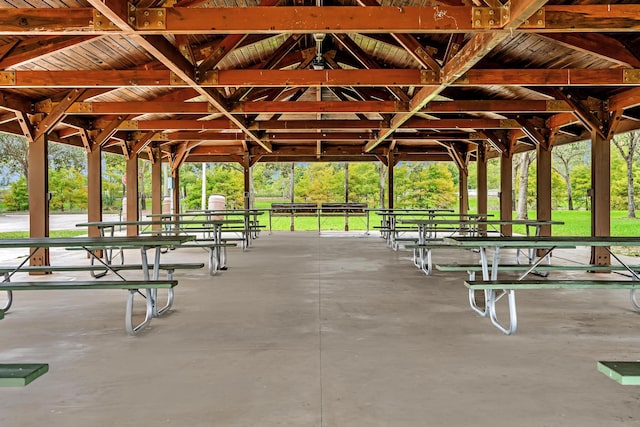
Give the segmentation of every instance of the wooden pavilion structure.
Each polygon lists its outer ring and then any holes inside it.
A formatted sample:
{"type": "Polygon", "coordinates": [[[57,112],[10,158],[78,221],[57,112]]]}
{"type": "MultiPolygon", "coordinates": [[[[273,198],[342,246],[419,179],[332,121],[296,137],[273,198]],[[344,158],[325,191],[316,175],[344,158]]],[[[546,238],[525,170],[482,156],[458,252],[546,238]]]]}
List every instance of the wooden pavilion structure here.
{"type": "MultiPolygon", "coordinates": [[[[459,169],[461,206],[466,206],[467,170],[474,161],[478,170],[479,212],[487,212],[486,164],[489,157],[501,158],[501,216],[511,219],[512,154],[532,149],[537,151],[537,218],[551,219],[551,150],[558,145],[586,139],[592,139],[592,234],[609,235],[609,143],[615,133],[640,128],[640,1],[542,0],[397,0],[119,0],[0,0],[0,131],[23,135],[29,140],[31,236],[48,236],[47,142],[53,140],[86,148],[88,159],[90,221],[101,220],[101,152],[116,152],[126,156],[128,183],[136,182],[138,157],[152,161],[152,211],[161,211],[161,163],[169,163],[174,181],[183,162],[239,162],[245,169],[245,188],[248,192],[250,166],[261,161],[380,161],[389,167],[389,190],[393,191],[393,166],[399,161],[453,160],[459,169]]],[[[138,218],[137,187],[127,186],[128,217],[138,218]]],[[[592,262],[608,264],[608,254],[594,251],[592,262]]],[[[31,263],[48,263],[44,250],[31,263]]]]}

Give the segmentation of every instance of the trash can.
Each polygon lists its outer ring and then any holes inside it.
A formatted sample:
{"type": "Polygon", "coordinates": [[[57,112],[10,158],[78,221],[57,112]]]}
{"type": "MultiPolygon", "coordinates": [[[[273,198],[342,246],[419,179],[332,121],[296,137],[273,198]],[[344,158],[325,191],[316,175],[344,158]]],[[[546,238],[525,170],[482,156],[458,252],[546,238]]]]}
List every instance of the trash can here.
{"type": "MultiPolygon", "coordinates": [[[[217,194],[215,195],[210,195],[208,201],[208,210],[221,211],[226,210],[226,198],[222,195],[217,194]]],[[[222,220],[224,216],[213,216],[212,219],[217,220],[222,220]]]]}

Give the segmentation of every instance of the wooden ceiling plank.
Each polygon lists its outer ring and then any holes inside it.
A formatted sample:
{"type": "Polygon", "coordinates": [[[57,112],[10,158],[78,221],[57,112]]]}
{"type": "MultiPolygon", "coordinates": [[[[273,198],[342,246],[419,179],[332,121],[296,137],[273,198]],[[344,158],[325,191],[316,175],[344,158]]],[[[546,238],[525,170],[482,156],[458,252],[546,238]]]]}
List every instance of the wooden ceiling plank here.
{"type": "MultiPolygon", "coordinates": [[[[296,45],[301,36],[300,34],[293,34],[288,37],[273,53],[269,59],[262,65],[260,71],[273,69],[277,67],[280,62],[296,45]]],[[[231,106],[238,102],[252,90],[254,89],[254,85],[253,86],[245,87],[238,90],[230,97],[229,102],[231,106]]]]}
{"type": "MultiPolygon", "coordinates": [[[[391,125],[388,129],[383,129],[376,140],[371,141],[365,146],[365,150],[369,151],[381,143],[399,127],[432,100],[449,85],[472,67],[508,36],[508,33],[476,33],[467,43],[441,70],[440,83],[437,87],[423,87],[413,98],[410,103],[411,112],[396,114],[392,120],[391,125]]],[[[504,29],[512,29],[514,25],[518,25],[547,2],[544,0],[514,0],[511,7],[518,13],[511,13],[509,22],[505,25],[504,29]]]]}
{"type": "Polygon", "coordinates": [[[98,38],[104,36],[91,35],[86,36],[62,37],[37,37],[36,40],[30,39],[20,41],[11,51],[8,55],[2,57],[0,61],[0,69],[5,69],[26,64],[55,54],[66,49],[77,47],[89,42],[95,42],[98,38]]]}
{"type": "MultiPolygon", "coordinates": [[[[334,38],[367,69],[378,69],[382,68],[374,59],[369,56],[346,34],[337,34],[334,38]]],[[[399,101],[407,102],[411,99],[401,88],[393,86],[385,86],[399,101]]]]}
{"type": "Polygon", "coordinates": [[[541,33],[540,36],[552,40],[570,48],[591,55],[595,55],[605,60],[615,62],[624,67],[640,67],[640,59],[626,48],[624,44],[614,38],[604,34],[594,33],[584,33],[580,34],[564,33],[541,33]]]}
{"type": "MultiPolygon", "coordinates": [[[[196,77],[196,71],[188,61],[178,52],[173,47],[164,37],[158,36],[151,38],[134,34],[128,23],[127,16],[122,11],[124,0],[108,0],[104,3],[100,0],[88,0],[91,5],[103,14],[120,29],[131,34],[132,38],[152,55],[159,60],[181,79],[198,92],[217,109],[242,129],[248,137],[269,151],[271,147],[246,128],[242,120],[235,117],[226,110],[226,102],[221,96],[209,89],[200,86],[196,77]]],[[[178,8],[171,10],[187,10],[178,8]]]]}
{"type": "MultiPolygon", "coordinates": [[[[218,64],[232,51],[237,48],[248,35],[249,34],[235,34],[226,36],[215,48],[211,54],[201,63],[198,69],[199,73],[203,73],[212,69],[218,64]]],[[[258,6],[263,7],[275,6],[280,0],[262,0],[258,6]]],[[[203,0],[189,0],[189,3],[201,3],[203,0]]]]}

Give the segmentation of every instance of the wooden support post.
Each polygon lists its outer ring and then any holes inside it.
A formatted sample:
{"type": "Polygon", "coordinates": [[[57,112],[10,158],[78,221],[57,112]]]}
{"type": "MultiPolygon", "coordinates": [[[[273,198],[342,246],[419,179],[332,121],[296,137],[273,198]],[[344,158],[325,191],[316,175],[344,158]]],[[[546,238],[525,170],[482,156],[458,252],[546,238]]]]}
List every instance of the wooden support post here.
{"type": "Polygon", "coordinates": [[[459,209],[460,213],[464,214],[468,213],[469,202],[468,181],[468,174],[464,169],[459,168],[459,209]]]}
{"type": "MultiPolygon", "coordinates": [[[[510,153],[504,153],[500,159],[500,220],[512,220],[513,199],[512,168],[513,159],[510,153]]],[[[501,225],[501,233],[505,236],[512,236],[512,225],[501,225]]]]}
{"type": "MultiPolygon", "coordinates": [[[[551,220],[552,208],[551,196],[552,184],[551,180],[552,174],[552,153],[551,148],[547,149],[538,143],[536,150],[536,160],[537,164],[536,171],[536,188],[537,202],[536,209],[537,213],[536,216],[537,220],[546,221],[551,220]]],[[[540,236],[551,236],[551,225],[545,225],[540,228],[540,236]]]]}
{"type": "MultiPolygon", "coordinates": [[[[591,193],[591,232],[592,236],[610,236],[610,140],[602,137],[596,132],[592,132],[592,163],[591,178],[592,182],[591,193]]],[[[601,247],[593,247],[591,251],[591,264],[600,265],[611,265],[610,256],[606,248],[601,247]]]]}
{"type": "Polygon", "coordinates": [[[179,168],[174,168],[176,169],[172,169],[172,185],[173,183],[172,192],[172,213],[176,214],[180,214],[180,189],[179,191],[180,183],[180,177],[179,168]]]}
{"type": "MultiPolygon", "coordinates": [[[[482,142],[478,147],[477,159],[476,163],[477,169],[477,213],[486,215],[488,210],[488,192],[487,169],[486,146],[482,142]]],[[[481,226],[482,235],[486,230],[486,226],[481,226]]]]}
{"type": "Polygon", "coordinates": [[[394,174],[395,160],[393,152],[390,151],[388,154],[388,166],[387,164],[388,172],[387,176],[388,180],[388,208],[393,210],[394,206],[394,174]]]}
{"type": "MultiPolygon", "coordinates": [[[[103,206],[102,191],[102,164],[101,149],[100,145],[95,143],[91,145],[91,149],[87,151],[87,180],[88,202],[88,207],[87,218],[89,222],[101,222],[103,218],[102,211],[103,206]]],[[[101,235],[99,227],[88,227],[88,236],[93,237],[98,237],[101,235]]],[[[102,251],[94,251],[97,256],[102,256],[102,251]]]]}
{"type": "MultiPolygon", "coordinates": [[[[43,133],[34,139],[29,148],[28,159],[29,163],[28,180],[29,204],[30,237],[41,238],[49,236],[49,203],[48,174],[48,139],[47,134],[43,133]]],[[[49,252],[49,248],[32,248],[34,252],[29,261],[31,266],[37,266],[50,265],[49,252]]]]}
{"type": "MultiPolygon", "coordinates": [[[[295,163],[293,162],[291,163],[290,178],[290,202],[294,204],[295,196],[295,163]]],[[[294,215],[295,214],[291,213],[290,222],[290,231],[294,231],[295,227],[294,222],[294,215]]]]}
{"type": "Polygon", "coordinates": [[[248,153],[243,155],[244,184],[244,209],[250,209],[251,180],[251,170],[249,154],[248,153]]]}
{"type": "MultiPolygon", "coordinates": [[[[127,214],[125,220],[128,221],[139,221],[139,207],[138,198],[139,194],[138,187],[138,157],[136,153],[131,153],[130,157],[126,161],[126,194],[127,200],[126,204],[127,214]]],[[[137,236],[139,233],[139,228],[135,225],[127,225],[127,236],[137,236]]]]}
{"type": "MultiPolygon", "coordinates": [[[[152,197],[152,214],[161,214],[162,212],[163,201],[162,184],[162,167],[161,156],[159,147],[154,147],[151,152],[154,159],[151,168],[151,175],[152,187],[151,191],[152,197]]],[[[154,225],[152,229],[159,229],[160,225],[154,225]]]]}
{"type": "MultiPolygon", "coordinates": [[[[344,170],[345,175],[344,182],[344,197],[345,203],[349,203],[349,163],[345,161],[344,170]]],[[[345,210],[344,217],[344,229],[345,231],[349,231],[349,218],[347,210],[345,210]]]]}

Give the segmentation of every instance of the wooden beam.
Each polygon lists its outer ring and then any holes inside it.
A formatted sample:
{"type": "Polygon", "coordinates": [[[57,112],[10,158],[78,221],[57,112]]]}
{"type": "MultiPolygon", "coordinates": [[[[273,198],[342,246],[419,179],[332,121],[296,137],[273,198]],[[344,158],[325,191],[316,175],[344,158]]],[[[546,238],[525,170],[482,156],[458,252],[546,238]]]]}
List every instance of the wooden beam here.
{"type": "Polygon", "coordinates": [[[71,105],[84,93],[84,89],[72,89],[58,105],[41,121],[36,126],[34,138],[38,138],[39,136],[49,132],[60,122],[66,113],[67,108],[71,105]]]}
{"type": "MultiPolygon", "coordinates": [[[[408,104],[391,101],[295,101],[295,97],[288,101],[257,101],[238,104],[231,112],[235,114],[285,112],[306,113],[349,112],[369,112],[392,113],[408,111],[408,104]]],[[[67,109],[67,114],[85,115],[144,114],[158,113],[171,114],[195,114],[208,115],[218,112],[207,102],[187,102],[163,100],[136,102],[76,102],[67,109]]],[[[419,111],[429,113],[478,113],[482,112],[505,113],[544,113],[573,112],[572,108],[566,101],[516,100],[461,100],[457,101],[433,101],[419,111]]],[[[167,121],[167,129],[173,128],[173,123],[183,122],[190,127],[195,123],[204,129],[217,123],[227,123],[229,128],[238,128],[229,119],[217,119],[213,121],[195,120],[167,121]]],[[[57,103],[37,103],[35,107],[35,113],[49,113],[57,103]]],[[[620,97],[611,100],[617,106],[622,104],[620,97]]],[[[640,105],[640,88],[637,92],[637,101],[640,105]]],[[[139,120],[135,122],[142,125],[147,121],[139,120]]],[[[22,107],[27,107],[31,104],[18,104],[22,107]]],[[[160,123],[160,121],[149,121],[149,123],[160,123]]],[[[635,102],[633,98],[627,98],[631,102],[635,102]]],[[[2,102],[0,95],[0,107],[2,102]]]]}
{"type": "MultiPolygon", "coordinates": [[[[100,0],[89,0],[89,3],[112,22],[120,29],[131,35],[134,40],[171,70],[178,78],[184,81],[201,95],[217,109],[237,125],[251,139],[269,151],[271,147],[267,144],[262,142],[258,137],[245,127],[243,121],[233,116],[227,112],[225,102],[218,94],[206,88],[200,86],[195,70],[189,62],[175,50],[171,44],[162,36],[142,36],[135,34],[129,25],[127,16],[123,11],[126,7],[123,0],[108,0],[104,3],[100,0]]],[[[171,11],[180,10],[187,10],[178,8],[171,11]]]]}
{"type": "Polygon", "coordinates": [[[426,87],[421,89],[413,98],[410,103],[410,112],[404,113],[396,114],[392,120],[391,125],[388,129],[383,129],[376,140],[370,141],[365,148],[368,152],[380,144],[405,122],[422,109],[425,105],[431,101],[452,82],[474,65],[500,42],[506,37],[495,33],[480,33],[473,36],[469,42],[459,52],[443,69],[441,75],[441,82],[438,86],[426,87]]]}
{"type": "MultiPolygon", "coordinates": [[[[497,20],[493,25],[489,22],[478,22],[473,13],[481,7],[438,5],[434,7],[357,7],[353,6],[293,7],[165,8],[138,8],[133,11],[134,16],[141,18],[133,21],[135,31],[156,34],[265,34],[322,32],[327,33],[451,33],[493,29],[499,30],[506,20],[497,20]],[[152,18],[145,18],[146,11],[152,18]]],[[[533,25],[519,28],[527,17],[525,12],[540,9],[544,2],[512,2],[506,28],[528,32],[627,32],[640,30],[640,4],[576,5],[553,5],[544,7],[540,16],[533,25]]],[[[9,8],[0,10],[0,35],[36,35],[45,33],[67,35],[108,34],[128,32],[120,26],[121,19],[126,22],[127,14],[115,18],[112,14],[92,3],[95,8],[105,16],[97,23],[92,8],[9,8]]]]}
{"type": "MultiPolygon", "coordinates": [[[[234,87],[342,86],[363,87],[388,86],[418,86],[429,92],[444,84],[454,87],[510,86],[542,86],[549,87],[566,86],[640,86],[640,80],[636,69],[623,68],[609,69],[469,69],[480,57],[467,58],[456,66],[453,59],[443,68],[450,74],[439,79],[429,71],[413,69],[395,69],[265,70],[252,69],[218,70],[207,72],[196,81],[194,72],[181,70],[189,62],[176,51],[171,57],[182,58],[184,65],[175,65],[175,70],[85,70],[80,73],[76,71],[4,71],[0,80],[0,88],[65,88],[69,87],[88,88],[116,88],[139,87],[178,88],[193,87],[200,91],[213,88],[234,87]]],[[[486,54],[483,50],[491,50],[499,33],[478,33],[474,42],[476,55],[486,54]],[[481,38],[487,43],[478,42],[481,38]]],[[[222,112],[223,99],[218,95],[211,103],[222,112]]],[[[160,57],[166,49],[160,48],[156,49],[146,45],[160,57]]],[[[158,41],[163,39],[146,37],[151,40],[158,41]]],[[[168,55],[164,60],[169,61],[168,55]]]]}

